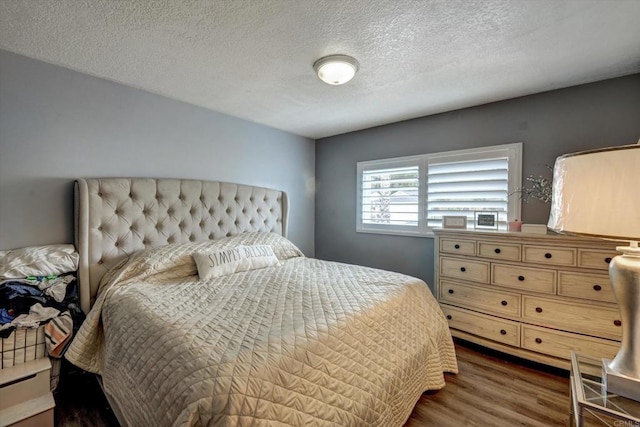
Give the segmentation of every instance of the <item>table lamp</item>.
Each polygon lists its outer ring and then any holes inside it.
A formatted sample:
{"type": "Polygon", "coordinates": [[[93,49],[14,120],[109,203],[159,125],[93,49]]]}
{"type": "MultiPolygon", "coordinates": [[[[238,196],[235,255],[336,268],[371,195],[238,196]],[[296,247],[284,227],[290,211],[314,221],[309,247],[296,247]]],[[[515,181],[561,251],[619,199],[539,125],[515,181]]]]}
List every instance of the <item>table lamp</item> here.
{"type": "Polygon", "coordinates": [[[554,169],[552,205],[548,227],[556,232],[629,242],[629,246],[622,246],[615,248],[623,254],[613,258],[609,266],[610,282],[620,310],[622,325],[622,340],[620,349],[613,360],[603,360],[603,370],[608,392],[640,401],[640,249],[637,244],[640,239],[640,143],[633,145],[627,145],[569,154],[557,158],[554,169]]]}

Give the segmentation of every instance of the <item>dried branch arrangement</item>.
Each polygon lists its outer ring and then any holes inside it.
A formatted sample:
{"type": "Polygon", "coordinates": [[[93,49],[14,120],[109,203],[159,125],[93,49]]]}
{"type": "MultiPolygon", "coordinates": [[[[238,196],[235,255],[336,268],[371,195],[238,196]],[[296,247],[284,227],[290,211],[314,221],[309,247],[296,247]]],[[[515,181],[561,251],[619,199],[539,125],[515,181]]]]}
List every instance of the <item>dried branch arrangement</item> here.
{"type": "MultiPolygon", "coordinates": [[[[545,203],[551,203],[552,199],[552,188],[553,180],[542,176],[537,176],[531,175],[526,178],[527,184],[521,187],[517,187],[510,195],[519,193],[521,200],[525,203],[532,199],[539,200],[545,203]]],[[[547,169],[553,170],[553,168],[547,165],[547,169]]]]}

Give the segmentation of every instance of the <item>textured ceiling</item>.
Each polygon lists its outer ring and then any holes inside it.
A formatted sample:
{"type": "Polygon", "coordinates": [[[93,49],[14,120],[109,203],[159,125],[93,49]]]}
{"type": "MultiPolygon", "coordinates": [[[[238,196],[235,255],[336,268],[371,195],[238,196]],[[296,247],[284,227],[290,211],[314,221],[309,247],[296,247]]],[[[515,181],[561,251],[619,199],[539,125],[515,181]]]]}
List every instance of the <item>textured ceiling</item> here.
{"type": "Polygon", "coordinates": [[[298,134],[317,138],[445,111],[640,72],[640,0],[418,0],[232,0],[220,1],[172,0],[0,0],[0,48],[298,134]],[[316,77],[311,66],[317,58],[338,52],[356,57],[361,67],[354,80],[342,86],[327,86],[316,77]]]}

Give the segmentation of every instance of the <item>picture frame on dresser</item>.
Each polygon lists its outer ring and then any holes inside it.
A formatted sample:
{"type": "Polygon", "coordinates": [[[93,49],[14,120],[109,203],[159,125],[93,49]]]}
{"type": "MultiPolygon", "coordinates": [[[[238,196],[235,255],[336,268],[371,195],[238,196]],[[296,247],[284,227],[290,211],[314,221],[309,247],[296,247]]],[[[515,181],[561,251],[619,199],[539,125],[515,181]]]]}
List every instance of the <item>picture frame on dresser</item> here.
{"type": "Polygon", "coordinates": [[[497,230],[499,221],[498,218],[499,213],[497,211],[493,212],[480,211],[476,211],[474,214],[474,228],[482,230],[497,230]]]}
{"type": "Polygon", "coordinates": [[[467,216],[442,216],[442,224],[443,228],[456,229],[467,229],[467,216]]]}
{"type": "Polygon", "coordinates": [[[615,355],[620,345],[622,325],[607,273],[608,263],[616,254],[615,243],[601,240],[554,235],[524,235],[518,232],[442,229],[436,229],[435,234],[435,294],[448,320],[453,336],[505,353],[568,370],[572,351],[600,357],[615,355]]]}

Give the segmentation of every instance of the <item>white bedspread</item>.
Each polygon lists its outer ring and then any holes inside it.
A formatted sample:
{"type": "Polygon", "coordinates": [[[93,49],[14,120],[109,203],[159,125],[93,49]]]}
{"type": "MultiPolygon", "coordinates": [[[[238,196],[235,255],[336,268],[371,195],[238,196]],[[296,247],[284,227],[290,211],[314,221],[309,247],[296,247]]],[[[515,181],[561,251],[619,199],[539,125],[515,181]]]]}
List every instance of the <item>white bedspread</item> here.
{"type": "Polygon", "coordinates": [[[424,282],[398,273],[305,258],[288,240],[271,233],[249,233],[212,242],[172,245],[139,253],[105,277],[98,300],[65,357],[83,369],[102,375],[105,391],[119,409],[122,420],[131,426],[208,425],[237,426],[287,425],[402,426],[423,391],[444,387],[443,371],[458,372],[451,336],[441,310],[424,282]],[[191,253],[207,249],[216,250],[242,244],[271,244],[282,265],[233,274],[200,282],[191,253]]]}

